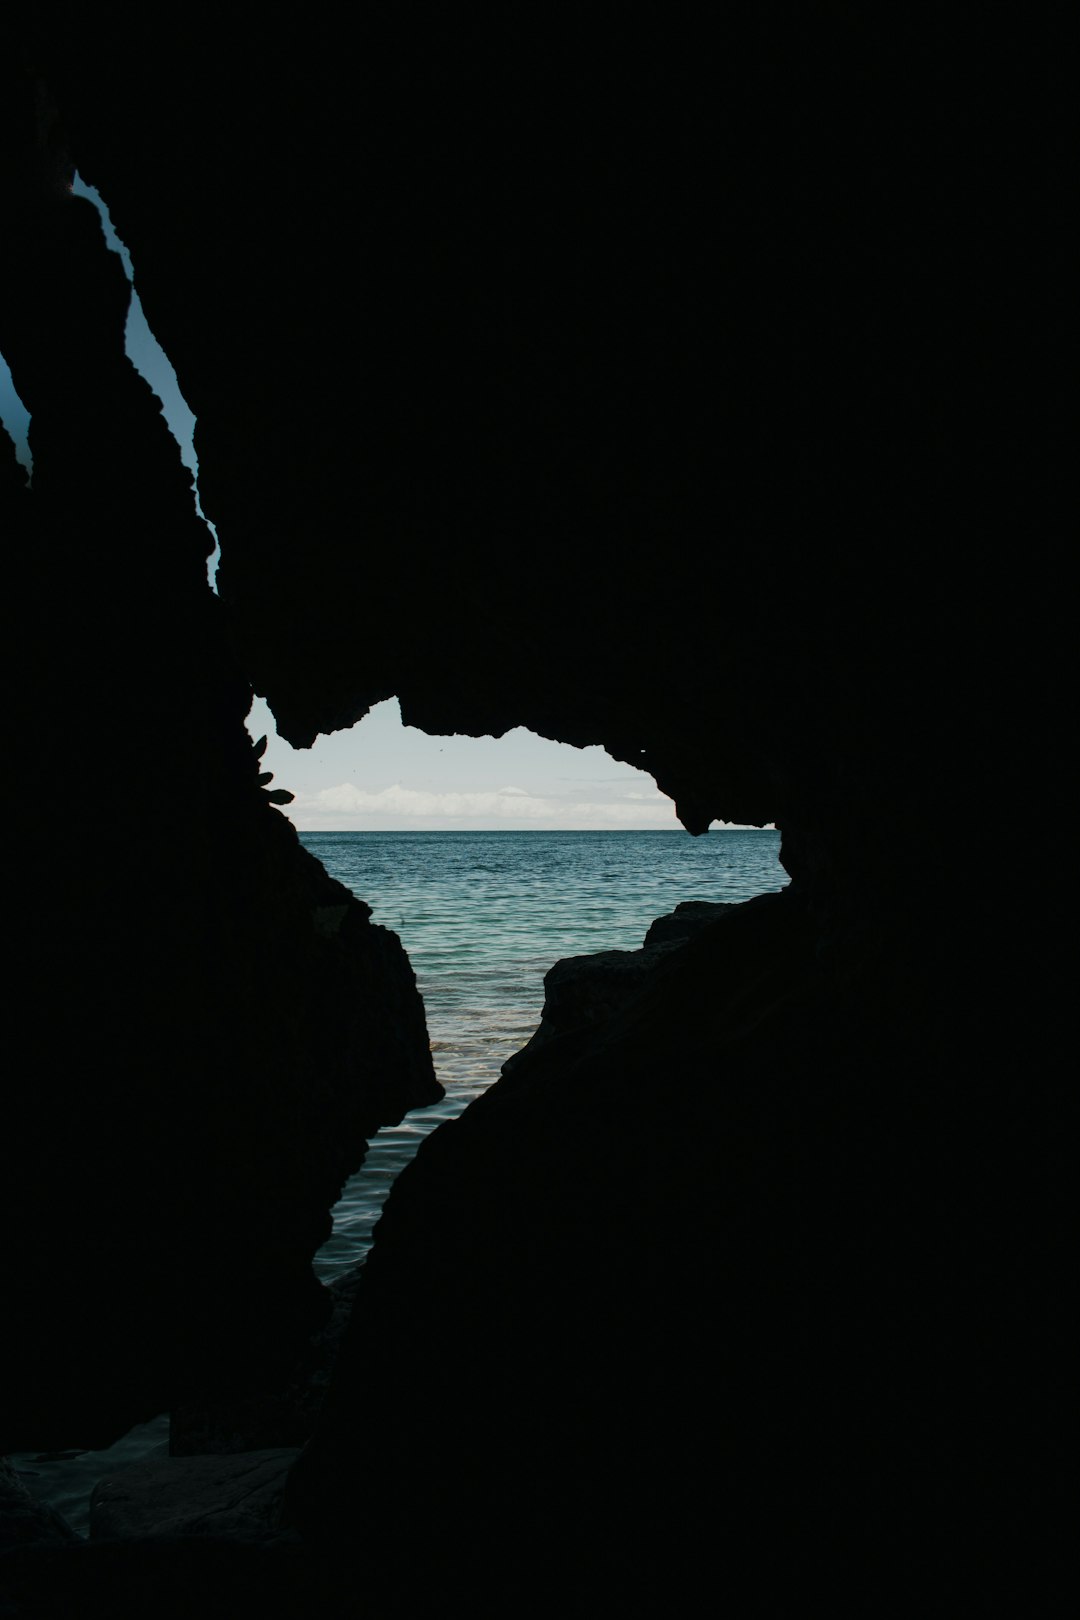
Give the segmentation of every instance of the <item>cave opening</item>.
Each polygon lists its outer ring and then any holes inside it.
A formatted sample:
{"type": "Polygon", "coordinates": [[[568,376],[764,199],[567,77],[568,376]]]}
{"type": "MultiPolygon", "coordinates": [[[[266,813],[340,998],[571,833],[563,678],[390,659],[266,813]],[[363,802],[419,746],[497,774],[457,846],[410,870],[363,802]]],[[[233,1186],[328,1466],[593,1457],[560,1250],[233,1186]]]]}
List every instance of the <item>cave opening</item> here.
{"type": "MultiPolygon", "coordinates": [[[[375,920],[401,936],[420,978],[438,1072],[449,1098],[375,1134],[367,1161],[337,1209],[335,1235],[315,1263],[320,1277],[331,1282],[362,1261],[384,1192],[402,1165],[435,1125],[454,1118],[498,1077],[501,1066],[529,1042],[542,1017],[545,975],[555,962],[602,955],[639,956],[650,922],[684,903],[723,903],[784,884],[776,859],[779,837],[772,829],[724,828],[718,840],[691,839],[678,825],[673,806],[648,777],[595,748],[578,750],[517,729],[501,738],[435,736],[400,725],[388,749],[393,774],[386,781],[372,778],[372,716],[362,739],[339,736],[355,757],[345,775],[303,783],[295,773],[296,761],[338,746],[336,733],[302,756],[286,755],[265,716],[255,714],[250,729],[272,736],[263,765],[294,798],[288,812],[306,849],[374,911],[375,920]],[[476,757],[492,749],[499,757],[494,776],[439,777],[435,757],[461,750],[476,757]],[[428,754],[429,777],[404,775],[408,733],[428,754]],[[536,765],[529,750],[557,750],[561,764],[536,765]]],[[[167,1418],[138,1425],[107,1453],[57,1454],[28,1459],[27,1472],[79,1529],[85,1524],[85,1494],[101,1472],[166,1445],[167,1418]],[[69,1476],[53,1492],[47,1472],[55,1468],[69,1476]]],[[[128,356],[156,395],[198,493],[193,417],[133,290],[125,337],[128,356]]],[[[108,247],[119,255],[133,287],[132,263],[97,192],[76,177],[74,190],[98,207],[108,247]]]]}
{"type": "MultiPolygon", "coordinates": [[[[36,415],[33,500],[13,473],[16,787],[28,809],[15,839],[5,1429],[29,1445],[100,1445],[140,1415],[226,1387],[309,1327],[318,1225],[377,1122],[417,1106],[409,1086],[429,1053],[407,962],[382,949],[396,930],[421,968],[425,949],[498,1071],[491,952],[535,951],[534,994],[562,952],[589,951],[594,975],[564,980],[562,1008],[612,1019],[581,1040],[571,1026],[509,1070],[398,1181],[365,1267],[359,1331],[349,1336],[304,1461],[290,1471],[286,1513],[244,1548],[233,1523],[201,1562],[143,1517],[127,1544],[69,1558],[54,1525],[22,1565],[28,1612],[140,1612],[188,1593],[202,1611],[240,1610],[294,1568],[301,1613],[379,1611],[459,1597],[481,1608],[658,1608],[698,1602],[701,1590],[874,1588],[902,1567],[918,1590],[999,1586],[1002,1569],[1050,1590],[1062,1536],[1067,1024],[1061,836],[1064,651],[1071,646],[1059,546],[1042,511],[1059,391],[1033,381],[1033,362],[1057,355],[1057,245],[1038,217],[1055,200],[1066,55],[1036,34],[997,71],[993,35],[925,40],[925,29],[513,30],[365,16],[361,50],[331,16],[253,31],[110,29],[86,8],[36,8],[27,46],[4,52],[16,176],[3,268],[6,353],[36,415]],[[248,671],[305,741],[358,713],[357,693],[405,693],[435,729],[535,719],[541,731],[605,739],[628,760],[642,743],[689,826],[714,812],[783,822],[791,889],[734,906],[681,960],[638,1017],[605,1002],[602,957],[646,949],[609,933],[624,893],[608,860],[617,841],[652,899],[649,918],[703,892],[676,858],[724,864],[737,840],[767,850],[772,830],[513,824],[511,812],[550,797],[513,770],[467,785],[374,779],[365,761],[307,791],[270,742],[275,799],[242,732],[248,671]],[[134,248],[142,289],[196,404],[207,502],[223,527],[221,601],[205,585],[201,527],[153,397],[121,358],[121,279],[85,200],[54,221],[60,135],[37,76],[55,85],[77,148],[134,248]],[[454,792],[496,826],[424,825],[454,792]],[[80,342],[100,308],[110,347],[80,342]]],[[[200,1535],[222,1504],[217,1485],[188,1512],[200,1535]]],[[[536,1022],[507,998],[506,1045],[536,1022]]],[[[252,1423],[233,1452],[267,1445],[252,1423]]]]}
{"type": "MultiPolygon", "coordinates": [[[[424,999],[434,1067],[446,1096],[379,1130],[332,1213],[334,1231],[315,1259],[316,1274],[329,1283],[363,1261],[390,1185],[433,1129],[461,1114],[539,1032],[545,1008],[545,977],[555,965],[605,957],[609,973],[634,977],[642,961],[644,941],[653,922],[680,907],[703,923],[724,906],[784,887],[777,830],[715,823],[712,837],[692,838],[680,827],[673,804],[645,772],[619,762],[600,747],[577,748],[517,727],[500,738],[431,734],[402,722],[396,700],[383,701],[351,729],[318,738],[312,749],[294,750],[277,735],[269,705],[256,698],[246,724],[253,737],[266,738],[261,763],[293,798],[281,811],[297,828],[302,843],[338,881],[372,909],[374,921],[401,937],[424,999]]],[[[590,970],[560,968],[560,983],[590,970]]]]}
{"type": "MultiPolygon", "coordinates": [[[[575,749],[519,728],[502,738],[432,735],[402,723],[396,699],[378,705],[350,730],[320,737],[310,750],[294,750],[276,734],[272,711],[256,697],[246,723],[250,734],[268,738],[259,763],[293,798],[276,811],[296,826],[301,845],[372,911],[372,922],[397,934],[406,948],[424,1003],[434,1068],[446,1095],[372,1134],[363,1164],[345,1183],[330,1215],[333,1231],[313,1258],[314,1274],[337,1300],[352,1299],[390,1188],[437,1127],[455,1121],[537,1042],[558,1039],[566,1014],[606,1017],[645,983],[671,943],[714,921],[725,906],[785,887],[777,829],[715,824],[708,836],[691,838],[649,776],[614,759],[600,748],[575,749]],[[658,942],[649,932],[658,918],[674,926],[658,942]],[[558,982],[547,995],[544,980],[558,963],[558,982]]],[[[168,1452],[172,1417],[165,1414],[135,1427],[107,1450],[19,1456],[17,1466],[36,1492],[82,1533],[88,1528],[90,1492],[114,1471],[168,1452]]]]}

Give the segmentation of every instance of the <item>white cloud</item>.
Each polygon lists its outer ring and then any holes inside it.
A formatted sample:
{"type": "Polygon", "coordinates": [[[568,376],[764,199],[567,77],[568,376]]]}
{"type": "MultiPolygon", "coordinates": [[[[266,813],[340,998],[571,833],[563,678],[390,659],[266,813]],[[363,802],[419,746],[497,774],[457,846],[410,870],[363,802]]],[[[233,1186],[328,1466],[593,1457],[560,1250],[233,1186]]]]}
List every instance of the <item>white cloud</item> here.
{"type": "Polygon", "coordinates": [[[673,802],[660,793],[636,796],[634,802],[620,800],[594,801],[534,794],[513,785],[496,790],[435,792],[405,787],[400,782],[375,792],[346,783],[322,789],[309,797],[299,798],[288,809],[297,826],[309,830],[363,828],[382,830],[423,823],[440,825],[467,824],[474,827],[524,826],[577,828],[678,827],[673,802]]]}

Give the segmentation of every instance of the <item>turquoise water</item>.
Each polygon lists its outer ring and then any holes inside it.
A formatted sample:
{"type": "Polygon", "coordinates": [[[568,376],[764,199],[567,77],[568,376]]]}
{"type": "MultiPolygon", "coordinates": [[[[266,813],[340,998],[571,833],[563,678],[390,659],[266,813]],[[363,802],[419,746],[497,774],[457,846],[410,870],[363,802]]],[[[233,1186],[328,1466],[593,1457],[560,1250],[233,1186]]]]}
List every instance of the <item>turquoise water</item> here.
{"type": "Polygon", "coordinates": [[[680,831],[372,832],[301,833],[302,841],[333,875],[373,908],[373,920],[396,931],[408,951],[425,1003],[434,1064],[447,1095],[442,1102],[377,1133],[361,1171],[349,1182],[334,1213],[334,1234],[315,1259],[316,1272],[326,1282],[364,1258],[389,1185],[427,1133],[456,1114],[498,1077],[501,1065],[527,1042],[540,1020],[544,973],[563,956],[639,947],[651,922],[685,900],[737,901],[784,886],[788,879],[778,860],[780,833],[763,830],[715,830],[697,840],[680,831]]]}
{"type": "MultiPolygon", "coordinates": [[[[372,907],[374,921],[397,932],[410,955],[425,1002],[435,1069],[447,1092],[443,1101],[377,1133],[361,1171],[347,1185],[334,1213],[334,1234],[315,1259],[316,1273],[327,1282],[363,1259],[391,1181],[434,1127],[456,1115],[497,1077],[502,1064],[529,1039],[540,1019],[544,974],[559,958],[601,950],[638,948],[651,922],[685,900],[739,901],[784,886],[788,878],[778,863],[779,834],[773,831],[715,830],[697,840],[680,831],[302,833],[301,840],[337,878],[372,907]]],[[[90,1493],[98,1479],[167,1446],[168,1418],[143,1424],[106,1451],[44,1457],[25,1454],[12,1459],[31,1490],[63,1513],[75,1529],[86,1534],[90,1493]]]]}

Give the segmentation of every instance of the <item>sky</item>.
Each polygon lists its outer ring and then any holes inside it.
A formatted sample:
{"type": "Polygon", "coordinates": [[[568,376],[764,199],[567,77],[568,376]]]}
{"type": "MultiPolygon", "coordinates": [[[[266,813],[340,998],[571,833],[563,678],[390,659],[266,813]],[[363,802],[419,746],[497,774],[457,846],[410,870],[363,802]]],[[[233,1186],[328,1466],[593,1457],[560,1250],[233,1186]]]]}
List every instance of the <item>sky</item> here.
{"type": "Polygon", "coordinates": [[[0,421],[15,444],[17,458],[22,466],[30,470],[30,457],[27,441],[27,433],[30,419],[25,407],[16,393],[7,361],[0,352],[0,421]]]}
{"type": "Polygon", "coordinates": [[[486,829],[527,829],[678,828],[672,801],[660,793],[649,776],[612,759],[600,746],[579,749],[546,740],[518,727],[500,739],[432,736],[402,724],[396,698],[378,705],[353,729],[319,738],[311,750],[295,751],[267,728],[273,719],[265,703],[257,697],[247,724],[254,736],[269,735],[263,766],[274,773],[273,788],[283,787],[297,796],[285,811],[301,830],[486,829]]]}
{"type": "MultiPolygon", "coordinates": [[[[578,749],[543,739],[519,727],[502,738],[434,737],[402,725],[396,699],[380,704],[352,730],[319,738],[312,749],[297,751],[278,738],[271,713],[261,698],[255,698],[247,724],[252,737],[268,736],[263,768],[274,773],[273,787],[286,789],[296,796],[283,810],[300,830],[678,829],[674,806],[647,774],[613,760],[601,747],[578,749]]],[[[126,347],[130,360],[155,390],[184,462],[198,475],[193,439],[195,419],[184,400],[173,368],[154,338],[135,291],[127,324],[126,347]]],[[[0,355],[0,417],[14,441],[20,462],[31,468],[26,434],[29,419],[15,392],[8,367],[0,355]]],[[[109,246],[120,254],[130,281],[134,279],[129,253],[117,237],[99,194],[76,177],[74,190],[97,204],[109,246]]],[[[216,553],[209,563],[211,586],[216,572],[216,553]]]]}

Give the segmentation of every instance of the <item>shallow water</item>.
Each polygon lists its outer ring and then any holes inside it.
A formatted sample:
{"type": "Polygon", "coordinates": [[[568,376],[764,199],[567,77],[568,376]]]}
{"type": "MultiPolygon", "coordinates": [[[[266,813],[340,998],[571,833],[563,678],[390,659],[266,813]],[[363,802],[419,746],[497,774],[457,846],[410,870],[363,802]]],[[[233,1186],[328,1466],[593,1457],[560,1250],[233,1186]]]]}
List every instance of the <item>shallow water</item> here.
{"type": "Polygon", "coordinates": [[[603,950],[639,948],[651,922],[685,900],[740,901],[787,884],[778,860],[780,834],[764,830],[715,830],[699,839],[678,831],[303,833],[302,841],[338,879],[373,908],[373,921],[395,929],[409,953],[425,1003],[435,1069],[448,1094],[440,1104],[412,1113],[400,1126],[384,1128],[372,1141],[365,1164],[347,1185],[334,1213],[334,1234],[315,1259],[316,1272],[327,1281],[364,1258],[389,1185],[434,1126],[458,1115],[468,1103],[497,1078],[502,1064],[531,1038],[542,1012],[544,974],[560,958],[603,950]]]}

